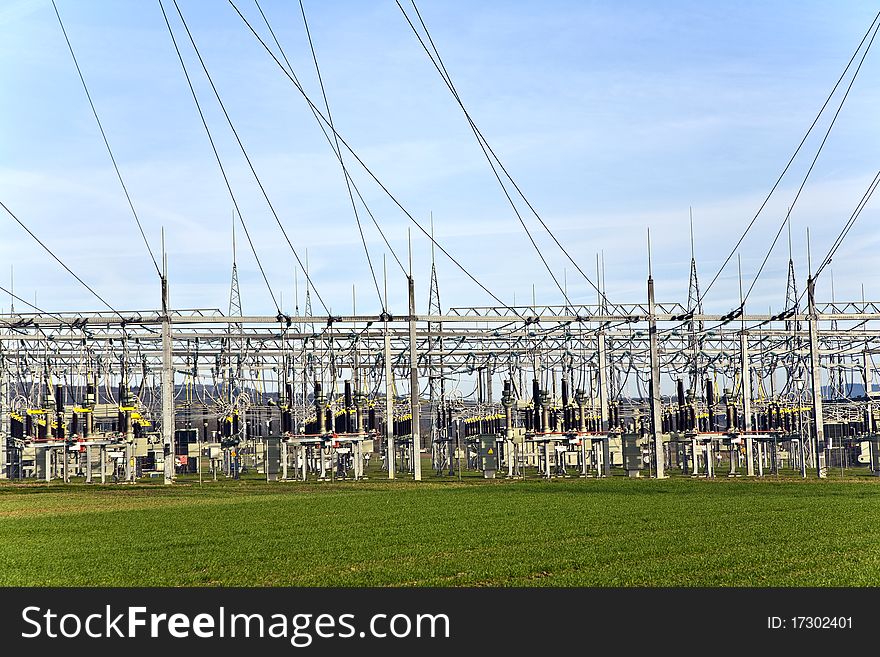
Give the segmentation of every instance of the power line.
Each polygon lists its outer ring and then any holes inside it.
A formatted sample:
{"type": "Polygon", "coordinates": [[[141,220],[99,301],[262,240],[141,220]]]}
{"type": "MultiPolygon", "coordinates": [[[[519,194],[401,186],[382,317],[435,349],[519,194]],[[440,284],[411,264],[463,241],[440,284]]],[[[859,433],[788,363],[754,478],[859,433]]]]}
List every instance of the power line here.
{"type": "Polygon", "coordinates": [[[138,215],[115,158],[90,93],[79,65],[56,4],[55,0],[51,1],[60,26],[90,106],[113,166],[130,208],[133,216],[158,275],[162,279],[162,274],[146,236],[138,215]]]}
{"type": "MultiPolygon", "coordinates": [[[[335,129],[333,132],[335,146],[333,150],[341,166],[348,194],[370,271],[375,287],[381,308],[385,313],[384,303],[363,230],[346,168],[335,129]]],[[[304,25],[324,103],[331,129],[333,128],[333,120],[314,45],[302,0],[299,2],[304,25]]]]}
{"type": "Polygon", "coordinates": [[[253,254],[279,316],[281,311],[259,258],[240,210],[229,180],[209,128],[191,80],[163,5],[163,0],[159,0],[159,5],[176,53],[182,68],[201,120],[204,127],[223,178],[253,254]]]}
{"type": "MultiPolygon", "coordinates": [[[[390,199],[419,230],[474,283],[496,301],[519,317],[522,317],[518,311],[502,301],[472,274],[440,244],[430,234],[407,210],[364,162],[342,136],[331,126],[331,131],[336,134],[340,142],[352,155],[358,163],[390,199]]],[[[304,99],[325,124],[329,126],[329,122],[311,100],[297,80],[290,74],[232,0],[227,0],[246,26],[286,76],[294,85],[304,99]]]]}
{"type": "Polygon", "coordinates": [[[701,299],[705,297],[708,292],[719,278],[722,272],[737,251],[750,230],[753,226],[797,156],[831,100],[838,87],[845,77],[875,24],[880,16],[878,11],[840,76],[829,93],[819,111],[794,152],[778,177],[759,208],[723,263],[702,294],[701,299]]]}
{"type": "MultiPolygon", "coordinates": [[[[433,51],[429,50],[421,36],[399,1],[397,4],[416,37],[461,109],[479,145],[504,193],[537,251],[535,243],[519,212],[511,198],[493,163],[493,159],[536,218],[558,247],[581,275],[600,295],[608,303],[608,299],[596,284],[590,279],[557,238],[526,196],[473,120],[462,101],[425,23],[414,1],[410,0],[433,51]]],[[[571,305],[565,290],[561,290],[567,302],[571,305]]],[[[542,260],[549,271],[546,261],[539,251],[542,260]]],[[[551,270],[551,275],[558,286],[560,286],[551,270]]]]}
{"type": "Polygon", "coordinates": [[[823,259],[816,271],[812,276],[814,280],[818,277],[822,270],[831,262],[834,255],[839,248],[867,204],[880,184],[880,171],[878,171],[868,188],[861,198],[855,209],[823,259]]]}
{"type": "Polygon", "coordinates": [[[4,286],[0,285],[0,291],[9,295],[16,300],[21,302],[40,313],[46,315],[53,317],[63,324],[75,329],[80,328],[85,328],[83,323],[78,324],[65,319],[59,314],[44,310],[32,303],[21,297],[20,297],[10,290],[7,290],[4,286]]]}
{"type": "MultiPolygon", "coordinates": [[[[356,183],[343,162],[343,170],[348,181],[354,190],[363,206],[403,274],[407,276],[407,271],[363,197],[356,183]]],[[[299,81],[285,52],[258,0],[253,0],[265,24],[287,67],[287,71],[292,78],[295,84],[299,85],[299,81]]],[[[316,108],[310,104],[309,108],[325,138],[338,157],[341,151],[338,147],[338,141],[334,148],[334,141],[328,133],[322,121],[322,117],[316,112],[316,108]]]]}
{"type": "Polygon", "coordinates": [[[415,29],[399,2],[397,3],[423,47],[429,56],[463,110],[471,128],[477,138],[478,143],[486,158],[508,202],[515,214],[542,263],[553,281],[562,294],[567,304],[573,306],[563,286],[561,285],[535,240],[499,175],[483,143],[483,139],[464,107],[451,82],[434,62],[430,52],[415,29]]]}
{"type": "Polygon", "coordinates": [[[808,180],[819,157],[833,128],[846,100],[880,27],[878,23],[866,48],[837,108],[826,132],[808,169],[789,208],[786,216],[779,228],[762,263],[743,300],[742,305],[748,299],[770,257],[771,254],[789,219],[791,212],[808,180]]]}
{"type": "MultiPolygon", "coordinates": [[[[283,226],[277,213],[242,141],[229,115],[210,74],[179,7],[178,3],[174,0],[175,7],[204,72],[227,122],[258,185],[265,200],[300,267],[303,266],[300,257],[283,226]]],[[[329,315],[330,311],[306,271],[306,276],[321,304],[329,315]]]]}
{"type": "Polygon", "coordinates": [[[110,310],[124,321],[124,317],[108,303],[90,286],[86,283],[75,273],[43,242],[1,201],[0,206],[57,262],[95,297],[110,310]]]}

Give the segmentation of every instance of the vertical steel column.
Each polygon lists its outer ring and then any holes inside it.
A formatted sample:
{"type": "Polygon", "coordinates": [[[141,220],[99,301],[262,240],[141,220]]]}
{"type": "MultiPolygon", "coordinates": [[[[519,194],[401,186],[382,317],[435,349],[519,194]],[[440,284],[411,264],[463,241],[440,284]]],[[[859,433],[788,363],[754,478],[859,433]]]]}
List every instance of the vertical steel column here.
{"type": "Polygon", "coordinates": [[[818,342],[818,319],[814,294],[815,282],[812,276],[807,281],[809,312],[808,318],[810,349],[811,377],[811,388],[814,413],[813,421],[815,436],[815,463],[818,478],[825,478],[827,475],[825,463],[824,442],[824,433],[821,388],[821,363],[818,342]]]}
{"type": "Polygon", "coordinates": [[[418,365],[418,349],[416,333],[416,319],[414,279],[410,274],[408,281],[409,313],[410,372],[411,417],[413,454],[413,472],[414,480],[418,481],[422,480],[421,470],[420,407],[418,365]]]}
{"type": "Polygon", "coordinates": [[[648,313],[650,345],[651,389],[651,407],[652,429],[656,460],[656,478],[665,478],[664,455],[661,428],[662,430],[660,383],[660,373],[659,350],[656,321],[654,289],[654,280],[649,274],[648,281],[648,313]]]}
{"type": "Polygon", "coordinates": [[[5,360],[3,344],[0,342],[0,479],[5,479],[9,478],[8,452],[7,447],[10,436],[11,425],[10,424],[10,412],[8,375],[5,360]]]}
{"type": "Polygon", "coordinates": [[[606,349],[606,337],[604,332],[600,331],[597,336],[597,352],[599,363],[598,377],[599,383],[600,414],[601,412],[599,431],[604,432],[608,431],[610,427],[609,418],[608,379],[608,367],[606,349]]]}
{"type": "Polygon", "coordinates": [[[754,476],[753,439],[749,433],[753,429],[751,415],[751,374],[750,359],[748,343],[748,332],[742,331],[740,335],[741,357],[741,371],[743,410],[743,420],[744,436],[746,448],[747,476],[754,476]]]}
{"type": "Polygon", "coordinates": [[[386,392],[385,397],[386,463],[388,470],[388,479],[395,479],[395,445],[394,430],[393,407],[393,384],[392,375],[390,338],[388,322],[384,321],[384,352],[386,392]]]}
{"type": "Polygon", "coordinates": [[[164,483],[169,484],[173,483],[175,476],[174,422],[173,393],[174,374],[172,356],[171,319],[169,314],[168,285],[166,273],[161,280],[162,302],[162,322],[161,327],[162,349],[161,404],[162,422],[162,433],[164,457],[164,483]]]}
{"type": "Polygon", "coordinates": [[[872,387],[872,358],[866,347],[863,357],[863,373],[866,399],[868,400],[866,404],[866,432],[872,435],[874,431],[873,422],[873,412],[870,394],[872,387]]]}

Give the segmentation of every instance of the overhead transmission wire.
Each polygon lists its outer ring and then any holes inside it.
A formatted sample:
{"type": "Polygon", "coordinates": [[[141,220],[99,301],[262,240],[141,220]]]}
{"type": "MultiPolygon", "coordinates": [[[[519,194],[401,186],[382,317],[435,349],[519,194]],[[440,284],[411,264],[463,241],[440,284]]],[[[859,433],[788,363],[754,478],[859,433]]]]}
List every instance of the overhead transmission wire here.
{"type": "MultiPolygon", "coordinates": [[[[421,45],[461,109],[466,119],[507,198],[537,251],[537,247],[519,212],[509,194],[495,167],[495,162],[502,172],[557,246],[580,274],[600,295],[606,303],[610,303],[602,291],[583,270],[564,247],[516,182],[478,127],[465,106],[439,53],[427,27],[414,1],[410,0],[421,26],[431,46],[430,50],[401,3],[396,0],[397,5],[421,45]]],[[[559,283],[539,251],[540,256],[558,287],[559,283]]],[[[571,304],[564,289],[560,288],[567,302],[571,304]]]]}
{"type": "MultiPolygon", "coordinates": [[[[355,159],[358,163],[380,188],[408,219],[412,223],[454,264],[473,282],[502,306],[522,318],[521,314],[514,308],[505,303],[482,283],[438,242],[412,215],[381,181],[376,175],[364,162],[357,153],[334,127],[329,128],[338,138],[340,143],[355,159]]],[[[261,45],[299,92],[324,124],[329,126],[329,122],[317,108],[298,81],[290,74],[232,0],[227,1],[261,45]]]]}
{"type": "MultiPolygon", "coordinates": [[[[874,32],[842,99],[831,123],[795,198],[796,201],[821,151],[855,79],[880,25],[874,26],[880,16],[879,11],[860,41],[843,71],[826,98],[821,108],[756,213],[735,245],[709,284],[696,299],[694,308],[689,308],[684,319],[692,315],[697,305],[701,303],[739,247],[767,204],[822,115],[862,48],[866,40],[873,30],[874,32]]],[[[791,208],[789,208],[784,221],[764,259],[758,272],[740,306],[729,313],[717,327],[706,328],[701,332],[704,334],[724,325],[742,314],[744,303],[757,281],[786,223],[790,220],[791,208]]],[[[684,324],[683,322],[677,326],[666,329],[660,332],[672,332],[684,324]]],[[[768,322],[764,321],[755,326],[760,326],[768,322]]],[[[804,296],[802,292],[796,303],[804,296]]]]}
{"type": "MultiPolygon", "coordinates": [[[[554,283],[560,291],[569,306],[573,305],[568,297],[564,288],[559,282],[532,235],[499,175],[483,143],[482,137],[471,120],[451,82],[440,69],[435,62],[435,67],[441,75],[452,93],[465,113],[466,117],[491,168],[495,177],[528,238],[554,283]]],[[[406,14],[399,2],[397,3],[423,47],[434,63],[433,58],[413,25],[406,14]]]]}
{"type": "Polygon", "coordinates": [[[718,279],[725,268],[737,251],[745,238],[757,220],[789,169],[828,105],[861,50],[863,45],[880,17],[879,11],[873,19],[869,27],[863,36],[843,71],[826,98],[819,111],[797,147],[761,204],[759,208],[709,284],[703,291],[698,300],[702,300],[718,279]]]}
{"type": "Polygon", "coordinates": [[[123,178],[89,90],[80,67],[55,1],[51,0],[53,7],[77,72],[109,156],[133,216],[153,264],[160,279],[164,278],[152,249],[150,245],[133,202],[123,178]]]}
{"type": "Polygon", "coordinates": [[[826,266],[830,264],[835,254],[859,217],[864,208],[873,195],[880,183],[880,171],[878,171],[868,188],[860,200],[856,208],[831,246],[812,277],[815,280],[826,266]]]}
{"type": "MultiPolygon", "coordinates": [[[[853,211],[829,249],[828,253],[823,258],[817,270],[812,276],[813,280],[817,278],[820,272],[832,261],[833,257],[852,228],[880,184],[880,169],[874,177],[853,211]]],[[[783,313],[757,323],[745,330],[753,330],[769,323],[775,319],[784,319],[785,314],[798,307],[807,291],[805,286],[795,301],[793,307],[783,313]]],[[[846,330],[851,331],[867,321],[861,323],[846,330]]]]}
{"type": "Polygon", "coordinates": [[[81,278],[74,272],[14,214],[1,200],[0,207],[22,227],[48,254],[104,305],[116,315],[124,322],[125,318],[99,294],[81,278]]]}
{"type": "Polygon", "coordinates": [[[314,291],[325,311],[330,314],[328,307],[321,296],[310,277],[308,272],[303,266],[301,258],[292,243],[274,207],[245,147],[218,91],[203,59],[200,51],[195,42],[192,34],[176,0],[173,0],[175,7],[207,79],[230,128],[271,212],[284,236],[297,262],[303,270],[308,283],[314,291]]]}
{"type": "Polygon", "coordinates": [[[159,0],[159,5],[176,53],[179,60],[198,112],[228,191],[243,228],[250,247],[277,311],[280,317],[281,311],[256,250],[232,189],[231,185],[205,117],[175,37],[163,5],[163,0],[159,0]]]}
{"type": "MultiPolygon", "coordinates": [[[[403,274],[407,276],[407,271],[363,197],[356,183],[349,173],[347,166],[341,160],[341,165],[347,180],[351,185],[367,213],[403,274]]],[[[296,74],[284,50],[258,0],[253,0],[277,48],[287,67],[289,74],[297,84],[299,84],[296,74]]],[[[337,141],[334,148],[334,141],[328,133],[321,119],[314,106],[309,105],[310,110],[315,119],[318,126],[334,153],[341,159],[341,150],[337,141]]],[[[380,304],[384,308],[384,303],[380,304]]]]}
{"type": "MultiPolygon", "coordinates": [[[[75,329],[84,329],[82,325],[64,318],[60,314],[44,310],[34,304],[15,294],[0,284],[0,291],[21,302],[40,313],[46,315],[48,315],[56,319],[61,323],[75,329]]],[[[16,328],[14,323],[7,323],[7,328],[16,328]]]]}
{"type": "Polygon", "coordinates": [[[769,258],[790,217],[792,210],[796,204],[809,178],[820,155],[845,103],[880,27],[880,23],[878,23],[864,51],[849,83],[827,129],[812,161],[802,181],[782,223],[779,228],[755,277],[742,300],[741,307],[745,303],[755,286],[769,258]]]}
{"type": "MultiPolygon", "coordinates": [[[[383,314],[386,310],[383,298],[372,262],[351,186],[335,129],[333,133],[335,146],[333,150],[340,164],[357,226],[363,246],[369,268],[383,314]]],[[[331,129],[333,129],[333,120],[328,98],[320,69],[316,52],[302,0],[299,3],[310,50],[328,119],[331,129]]]]}

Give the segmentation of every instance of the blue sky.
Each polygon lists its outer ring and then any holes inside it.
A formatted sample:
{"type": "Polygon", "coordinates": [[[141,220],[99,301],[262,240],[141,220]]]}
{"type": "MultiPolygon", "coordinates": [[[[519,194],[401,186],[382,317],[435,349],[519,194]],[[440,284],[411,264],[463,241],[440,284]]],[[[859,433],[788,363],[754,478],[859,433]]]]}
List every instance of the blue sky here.
{"type": "MultiPolygon", "coordinates": [[[[604,253],[608,294],[614,302],[645,300],[646,230],[651,228],[658,301],[686,301],[689,258],[688,207],[693,206],[698,266],[706,286],[790,156],[879,8],[868,2],[420,2],[418,6],[469,111],[530,200],[584,270],[593,275],[597,252],[604,253]]],[[[539,304],[563,301],[514,216],[456,106],[393,2],[311,2],[305,4],[337,129],[415,217],[425,224],[433,212],[437,240],[505,303],[528,302],[534,285],[539,304]]],[[[164,226],[174,307],[226,308],[228,301],[232,206],[164,26],[157,2],[57,1],[127,185],[154,250],[164,226]]],[[[160,286],[117,182],[49,0],[6,0],[0,14],[0,199],[116,308],[156,308],[160,286]]],[[[286,229],[302,255],[308,249],[312,279],[334,313],[350,313],[354,283],[359,313],[380,310],[339,167],[301,97],[224,1],[178,0],[211,72],[286,229]]],[[[802,288],[806,272],[805,230],[810,226],[814,261],[824,254],[880,166],[876,109],[880,104],[880,55],[872,48],[792,217],[793,250],[802,288]]],[[[269,281],[286,312],[293,313],[295,261],[240,155],[187,42],[180,43],[269,281]]],[[[0,282],[7,287],[14,266],[16,292],[48,310],[98,309],[99,305],[4,214],[0,282]]],[[[876,200],[866,209],[832,264],[836,299],[880,296],[878,209],[876,200]]],[[[829,123],[824,118],[742,248],[743,274],[750,283],[829,123]]],[[[320,96],[297,4],[265,0],[261,3],[303,83],[316,103],[320,96]]],[[[407,220],[353,164],[354,177],[401,258],[406,260],[407,220]]],[[[749,300],[748,310],[781,309],[789,249],[782,239],[749,300]]],[[[443,306],[492,305],[493,301],[443,256],[437,255],[443,306]]],[[[255,260],[238,232],[238,262],[245,313],[275,313],[255,260]]],[[[526,219],[573,302],[593,302],[595,295],[534,221],[526,219]]],[[[707,309],[725,313],[738,304],[735,260],[704,301],[707,309]]],[[[419,309],[426,312],[430,243],[414,231],[413,254],[419,309]]],[[[405,312],[405,280],[388,256],[390,311],[405,312]]],[[[380,277],[384,243],[372,226],[364,228],[380,277]]],[[[236,2],[265,34],[252,0],[236,2]]],[[[825,271],[818,296],[831,299],[830,275],[825,271]]]]}

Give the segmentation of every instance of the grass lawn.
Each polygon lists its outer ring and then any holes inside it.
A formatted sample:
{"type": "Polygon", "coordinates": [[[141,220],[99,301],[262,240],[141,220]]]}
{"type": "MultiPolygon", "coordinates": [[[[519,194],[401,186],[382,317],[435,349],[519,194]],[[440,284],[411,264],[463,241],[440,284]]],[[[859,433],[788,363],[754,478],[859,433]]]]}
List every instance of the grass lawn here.
{"type": "Polygon", "coordinates": [[[256,480],[179,483],[171,487],[154,484],[97,486],[50,484],[0,485],[0,585],[9,586],[821,586],[880,585],[880,483],[874,479],[829,481],[717,479],[628,480],[624,478],[505,481],[383,481],[376,477],[366,482],[268,483],[256,480]]]}

